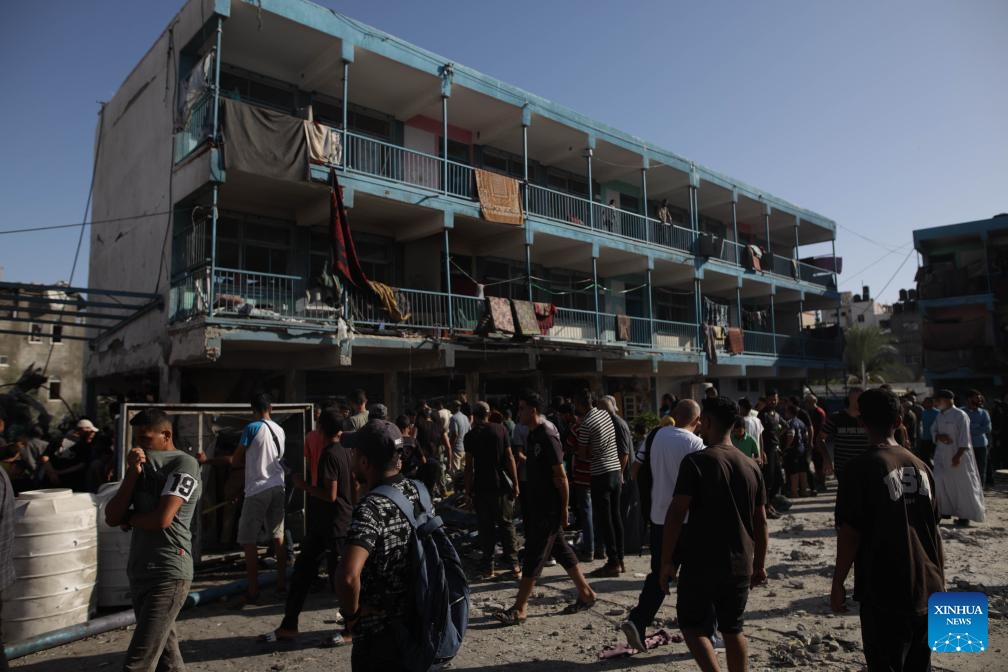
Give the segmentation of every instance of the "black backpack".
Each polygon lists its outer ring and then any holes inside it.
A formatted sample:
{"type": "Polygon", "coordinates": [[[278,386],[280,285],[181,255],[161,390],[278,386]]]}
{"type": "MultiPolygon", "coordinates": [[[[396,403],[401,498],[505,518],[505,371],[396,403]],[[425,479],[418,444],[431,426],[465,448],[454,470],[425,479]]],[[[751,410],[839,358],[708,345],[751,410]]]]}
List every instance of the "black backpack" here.
{"type": "Polygon", "coordinates": [[[414,530],[410,555],[410,573],[415,576],[413,604],[406,621],[399,626],[398,640],[405,643],[400,664],[412,672],[426,672],[434,666],[450,661],[458,652],[468,625],[469,611],[469,586],[457,552],[445,532],[442,519],[434,514],[433,504],[425,486],[417,481],[411,481],[419,492],[422,513],[415,517],[413,505],[401,491],[389,485],[378,486],[371,491],[392,501],[408,519],[414,530]]]}

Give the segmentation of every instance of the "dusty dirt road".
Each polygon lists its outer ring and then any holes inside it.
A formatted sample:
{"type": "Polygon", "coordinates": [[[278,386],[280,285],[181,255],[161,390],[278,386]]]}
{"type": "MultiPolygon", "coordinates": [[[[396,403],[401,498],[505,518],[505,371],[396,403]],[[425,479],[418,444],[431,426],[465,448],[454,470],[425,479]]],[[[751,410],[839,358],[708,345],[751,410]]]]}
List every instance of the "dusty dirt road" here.
{"type": "MultiPolygon", "coordinates": [[[[564,617],[558,612],[575,597],[570,582],[559,567],[547,569],[530,602],[530,618],[522,627],[500,628],[490,615],[492,608],[510,605],[517,585],[511,581],[472,584],[472,625],[452,670],[506,670],[510,672],[557,672],[561,670],[641,670],[696,669],[683,643],[672,643],[635,656],[598,662],[598,655],[604,646],[624,641],[617,628],[636,599],[649,563],[646,555],[627,557],[627,573],[619,578],[592,581],[600,599],[592,611],[564,617]]],[[[832,615],[827,601],[835,546],[832,524],[833,496],[797,500],[792,510],[778,520],[770,521],[769,583],[751,592],[746,617],[751,669],[861,670],[864,663],[856,607],[850,615],[832,615]]],[[[326,591],[311,595],[301,620],[302,640],[292,645],[265,645],[254,642],[254,636],[277,627],[282,613],[282,599],[272,594],[261,606],[234,613],[218,603],[184,611],[178,623],[184,656],[191,672],[268,672],[334,669],[349,669],[349,648],[319,649],[315,643],[334,628],[333,600],[326,591]]],[[[964,530],[942,525],[946,559],[946,574],[950,590],[980,590],[990,598],[990,646],[984,654],[934,654],[933,662],[937,670],[977,671],[1008,670],[1008,552],[1008,484],[1003,479],[987,496],[988,522],[964,530]]],[[[131,633],[122,629],[12,661],[12,667],[23,672],[66,672],[74,670],[118,670],[131,633]]],[[[675,635],[673,594],[658,614],[659,625],[675,635]]],[[[225,574],[202,576],[197,587],[238,577],[235,567],[225,574]]]]}

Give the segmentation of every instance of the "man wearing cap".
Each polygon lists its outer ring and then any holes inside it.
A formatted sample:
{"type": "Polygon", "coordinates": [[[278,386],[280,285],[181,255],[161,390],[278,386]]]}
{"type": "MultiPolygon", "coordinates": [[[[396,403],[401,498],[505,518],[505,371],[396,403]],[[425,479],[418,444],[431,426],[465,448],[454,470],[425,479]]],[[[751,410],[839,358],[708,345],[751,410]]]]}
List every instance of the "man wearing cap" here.
{"type": "Polygon", "coordinates": [[[935,443],[934,468],[939,513],[942,517],[951,516],[955,518],[957,526],[966,527],[972,521],[983,522],[985,518],[984,500],[980,478],[971,443],[969,418],[965,412],[954,405],[954,393],[947,389],[940,389],[935,395],[935,407],[940,411],[932,426],[932,436],[935,443]]]}
{"type": "Polygon", "coordinates": [[[118,491],[105,508],[105,521],[108,525],[133,529],[127,570],[136,623],[123,668],[126,672],[173,671],[185,669],[174,626],[176,617],[187,597],[193,576],[192,545],[190,526],[200,493],[200,470],[196,459],[174,447],[172,422],[168,415],[155,408],[138,413],[131,421],[135,446],[128,454],[125,475],[118,491]]]}
{"type": "Polygon", "coordinates": [[[519,579],[521,575],[516,550],[515,530],[513,521],[514,503],[519,494],[516,466],[506,429],[502,424],[491,423],[487,421],[490,410],[487,402],[479,401],[473,407],[474,424],[464,438],[465,462],[465,485],[467,494],[473,502],[477,514],[479,541],[483,554],[483,565],[481,577],[486,580],[494,578],[494,559],[497,536],[501,538],[504,565],[519,579]]]}
{"type": "Polygon", "coordinates": [[[79,491],[87,491],[88,479],[88,467],[92,459],[92,443],[99,429],[89,420],[84,418],[79,420],[73,432],[54,448],[49,451],[43,460],[48,480],[52,485],[79,491]]]}
{"type": "Polygon", "coordinates": [[[410,541],[413,529],[409,521],[390,498],[369,493],[380,484],[398,488],[417,510],[421,505],[417,485],[399,472],[400,457],[403,441],[401,431],[391,422],[376,419],[370,421],[353,434],[343,434],[342,443],[352,450],[352,473],[368,492],[354,508],[343,557],[336,572],[336,586],[341,612],[353,637],[352,670],[401,670],[401,653],[396,646],[395,628],[407,616],[411,597],[410,557],[410,541]]]}

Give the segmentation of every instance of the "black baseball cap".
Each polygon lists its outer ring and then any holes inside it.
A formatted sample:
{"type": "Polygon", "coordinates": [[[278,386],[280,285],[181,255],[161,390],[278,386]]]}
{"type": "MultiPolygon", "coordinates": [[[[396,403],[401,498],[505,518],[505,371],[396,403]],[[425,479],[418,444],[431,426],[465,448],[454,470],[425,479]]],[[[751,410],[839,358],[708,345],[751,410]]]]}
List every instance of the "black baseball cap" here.
{"type": "Polygon", "coordinates": [[[383,419],[371,419],[360,429],[355,432],[344,433],[341,437],[340,442],[343,446],[356,450],[369,459],[370,462],[381,464],[387,463],[395,453],[401,451],[403,444],[403,440],[401,432],[395,424],[383,419]]]}

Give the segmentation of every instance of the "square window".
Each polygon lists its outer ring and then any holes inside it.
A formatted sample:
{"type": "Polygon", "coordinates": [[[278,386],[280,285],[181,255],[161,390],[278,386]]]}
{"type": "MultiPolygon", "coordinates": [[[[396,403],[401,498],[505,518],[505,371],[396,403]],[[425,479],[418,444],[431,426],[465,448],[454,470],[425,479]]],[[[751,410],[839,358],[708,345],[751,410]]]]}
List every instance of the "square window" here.
{"type": "Polygon", "coordinates": [[[62,343],[62,325],[53,325],[52,328],[51,339],[51,343],[56,344],[62,343]]]}
{"type": "Polygon", "coordinates": [[[61,381],[57,378],[50,378],[48,384],[48,400],[60,400],[61,396],[61,381]]]}
{"type": "Polygon", "coordinates": [[[42,343],[42,329],[41,325],[36,324],[32,323],[30,326],[30,330],[28,338],[29,343],[36,344],[42,343]]]}
{"type": "Polygon", "coordinates": [[[8,367],[10,366],[9,359],[7,355],[0,355],[0,367],[8,367]]]}

